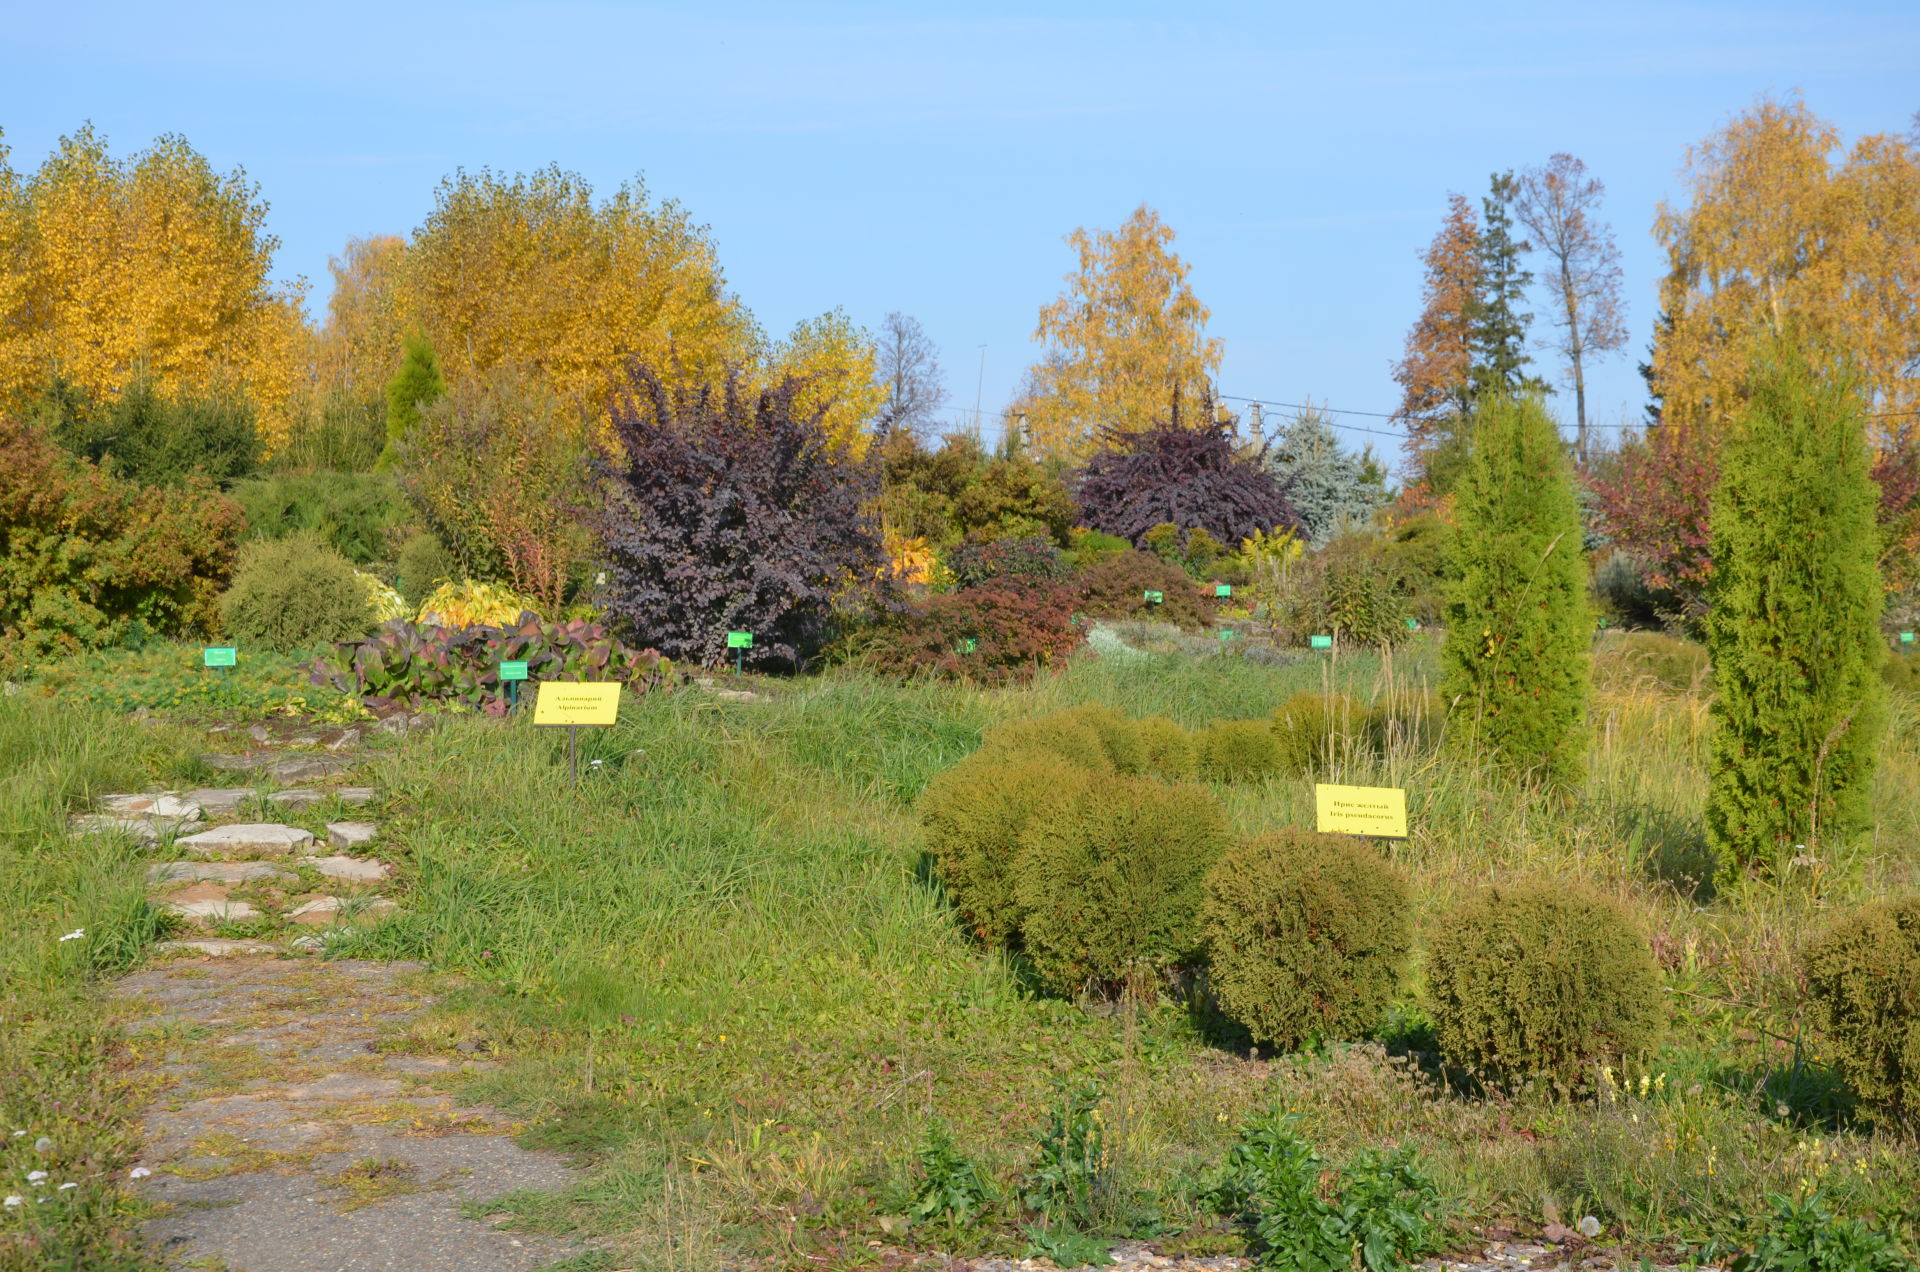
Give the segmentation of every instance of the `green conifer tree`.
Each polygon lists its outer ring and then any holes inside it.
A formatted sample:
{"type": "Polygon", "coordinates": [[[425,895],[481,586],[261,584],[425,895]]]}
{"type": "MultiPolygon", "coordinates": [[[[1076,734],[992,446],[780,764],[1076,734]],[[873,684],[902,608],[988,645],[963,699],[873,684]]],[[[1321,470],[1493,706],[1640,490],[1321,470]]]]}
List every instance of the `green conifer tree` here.
{"type": "Polygon", "coordinates": [[[423,336],[413,335],[406,338],[402,364],[387,385],[387,440],[377,465],[381,469],[390,469],[397,460],[397,445],[419,424],[424,408],[445,395],[448,387],[431,346],[423,336]]]}
{"type": "Polygon", "coordinates": [[[1467,754],[1488,756],[1510,771],[1550,784],[1576,784],[1584,773],[1585,720],[1590,681],[1588,652],[1592,633],[1580,517],[1567,451],[1539,397],[1496,394],[1477,405],[1469,461],[1456,489],[1458,527],[1453,539],[1458,575],[1449,600],[1443,659],[1443,694],[1452,705],[1454,744],[1467,754]]]}
{"type": "Polygon", "coordinates": [[[1708,837],[1725,870],[1778,861],[1867,829],[1876,748],[1883,723],[1880,622],[1882,591],[1877,571],[1876,487],[1872,479],[1862,406],[1846,371],[1816,366],[1805,350],[1784,339],[1771,342],[1758,357],[1744,411],[1723,442],[1720,481],[1712,503],[1707,636],[1715,683],[1707,816],[1708,837]]]}
{"type": "Polygon", "coordinates": [[[1490,195],[1483,199],[1483,226],[1478,243],[1480,269],[1477,293],[1469,309],[1469,341],[1472,353],[1470,388],[1474,398],[1495,394],[1550,393],[1549,385],[1524,370],[1533,361],[1526,351],[1526,340],[1533,313],[1521,312],[1533,275],[1521,264],[1521,255],[1529,245],[1515,239],[1509,206],[1516,188],[1511,172],[1492,175],[1490,195]]]}

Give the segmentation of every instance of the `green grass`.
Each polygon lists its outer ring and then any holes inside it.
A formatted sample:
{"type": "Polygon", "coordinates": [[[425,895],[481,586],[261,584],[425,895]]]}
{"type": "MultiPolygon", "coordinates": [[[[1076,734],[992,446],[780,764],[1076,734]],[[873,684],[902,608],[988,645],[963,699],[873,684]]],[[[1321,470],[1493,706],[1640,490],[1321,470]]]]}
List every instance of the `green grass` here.
{"type": "MultiPolygon", "coordinates": [[[[1902,707],[1886,744],[1872,840],[1796,872],[1711,893],[1702,833],[1705,700],[1656,678],[1622,677],[1596,699],[1589,782],[1575,797],[1532,796],[1425,748],[1330,756],[1326,780],[1407,786],[1414,834],[1389,850],[1413,881],[1421,948],[1442,937],[1446,907],[1483,883],[1526,875],[1583,881],[1627,900],[1652,929],[1676,1010],[1667,1048],[1598,1101],[1466,1098],[1434,1080],[1416,978],[1379,1043],[1260,1058],[1174,1001],[1129,1016],[1036,995],[1020,968],[962,935],[922,860],[912,798],[996,722],[1092,701],[1197,727],[1217,718],[1258,718],[1299,689],[1377,697],[1429,682],[1432,647],[1424,639],[1382,661],[1360,654],[1267,666],[1234,656],[1087,659],[1024,690],[889,684],[851,673],[766,685],[771,701],[737,705],[691,690],[627,702],[617,729],[582,732],[583,781],[567,785],[564,734],[467,717],[370,758],[368,778],[386,789],[382,842],[402,863],[403,912],[335,952],[424,959],[466,975],[470,986],[418,1020],[400,1046],[503,1061],[470,1090],[527,1118],[530,1142],[577,1154],[590,1180],[572,1195],[503,1198],[529,1230],[578,1228],[608,1241],[620,1266],[708,1269],[729,1256],[767,1256],[774,1265],[857,1266],[873,1241],[1019,1253],[1028,1245],[1017,1197],[1065,1083],[1097,1083],[1104,1150],[1080,1226],[1208,1253],[1237,1243],[1198,1200],[1246,1114],[1277,1100],[1335,1165],[1389,1140],[1418,1149],[1462,1220],[1526,1230],[1589,1213],[1641,1251],[1741,1240],[1766,1195],[1820,1184],[1834,1208],[1890,1220],[1920,1191],[1920,1154],[1911,1142],[1857,1120],[1800,1021],[1794,958],[1802,941],[1853,902],[1920,885],[1920,716],[1902,707]],[[936,1119],[988,1181],[993,1197],[977,1224],[907,1229],[917,1153],[936,1119]]],[[[52,865],[33,852],[79,796],[167,758],[154,732],[102,729],[96,715],[73,745],[36,741],[51,757],[31,800],[34,835],[10,839],[7,880],[37,918],[8,996],[91,1036],[104,1073],[113,1066],[110,1028],[83,986],[135,957],[144,934],[127,854],[102,846],[52,865]],[[86,949],[45,944],[86,915],[86,949]]],[[[1294,777],[1215,788],[1241,831],[1312,822],[1312,782],[1294,777]]],[[[123,1149],[130,1094],[110,1072],[89,1097],[102,1162],[123,1149]]],[[[14,700],[15,720],[53,718],[50,706],[14,700]]],[[[80,1090],[42,1060],[42,1087],[80,1090]]],[[[110,1215],[85,1239],[111,1250],[110,1215]]]]}
{"type": "Polygon", "coordinates": [[[157,930],[155,913],[145,906],[139,852],[124,842],[104,837],[66,838],[66,816],[97,794],[161,778],[193,775],[187,736],[168,725],[137,726],[92,708],[17,694],[0,698],[0,751],[8,760],[0,781],[0,897],[6,898],[6,937],[0,943],[0,1129],[0,1192],[24,1197],[26,1204],[0,1211],[0,1269],[113,1271],[147,1266],[133,1238],[134,1209],[117,1185],[133,1152],[141,1101],[135,1075],[97,981],[134,966],[157,930]],[[27,1172],[45,1169],[51,1177],[43,1186],[28,1185],[27,1172]],[[51,1142],[48,1152],[35,1151],[42,1137],[51,1142]]]}
{"type": "MultiPolygon", "coordinates": [[[[1091,701],[1186,722],[1261,715],[1296,689],[1336,688],[1365,698],[1422,684],[1430,652],[1416,645],[1389,668],[1364,655],[1265,667],[1235,658],[1085,661],[1024,691],[889,685],[851,674],[773,686],[773,702],[736,706],[686,692],[628,704],[618,729],[583,736],[584,756],[604,764],[569,790],[560,738],[513,724],[461,720],[387,761],[411,883],[406,914],[361,938],[361,952],[422,958],[469,973],[476,987],[420,1026],[413,1045],[437,1049],[475,1038],[508,1062],[479,1091],[535,1119],[534,1141],[582,1153],[595,1181],[572,1198],[521,1201],[529,1224],[583,1225],[643,1264],[694,1267],[720,1249],[800,1260],[894,1238],[911,1193],[911,1157],[933,1118],[999,1183],[1000,1204],[978,1228],[940,1241],[1018,1252],[1016,1187],[1063,1080],[1097,1080],[1109,1129],[1110,1234],[1185,1230],[1196,1249],[1228,1243],[1195,1199],[1245,1113],[1275,1098],[1292,1107],[1334,1162],[1389,1139],[1419,1147],[1465,1218],[1538,1225],[1543,1214],[1591,1214],[1643,1245],[1736,1237],[1765,1194],[1820,1179],[1842,1209],[1890,1215],[1920,1184],[1912,1145],[1853,1123],[1811,1041],[1799,1035],[1792,956],[1802,938],[1847,902],[1916,883],[1911,786],[1920,764],[1909,718],[1889,746],[1880,834],[1807,880],[1749,884],[1706,904],[1699,818],[1706,714],[1699,698],[1648,689],[1598,700],[1591,781],[1577,799],[1531,797],[1427,751],[1335,758],[1331,780],[1408,786],[1416,832],[1391,851],[1415,880],[1422,937],[1431,941],[1447,905],[1481,883],[1525,874],[1585,880],[1628,899],[1652,927],[1677,1005],[1672,1044],[1616,1100],[1476,1102],[1448,1094],[1421,1068],[1418,984],[1400,1007],[1389,1043],[1314,1056],[1249,1060],[1173,1002],[1128,1019],[1032,994],[1017,968],[963,938],[921,863],[911,798],[995,721],[1091,701]]],[[[1312,822],[1311,782],[1294,778],[1217,788],[1241,830],[1312,822]]]]}

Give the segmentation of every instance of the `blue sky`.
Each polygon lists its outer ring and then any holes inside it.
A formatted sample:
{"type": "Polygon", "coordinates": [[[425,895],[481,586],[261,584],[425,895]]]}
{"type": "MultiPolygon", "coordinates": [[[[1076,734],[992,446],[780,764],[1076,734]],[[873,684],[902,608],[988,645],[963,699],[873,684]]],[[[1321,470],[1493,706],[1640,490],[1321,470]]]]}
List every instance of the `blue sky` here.
{"type": "MultiPolygon", "coordinates": [[[[1419,305],[1419,252],[1437,227],[1450,189],[1479,197],[1491,172],[1571,151],[1604,181],[1627,272],[1633,346],[1591,377],[1590,416],[1601,423],[1637,418],[1643,395],[1634,367],[1650,332],[1659,263],[1649,230],[1657,202],[1675,196],[1684,150],[1761,94],[1798,92],[1847,136],[1907,128],[1920,103],[1920,4],[1883,2],[1528,5],[916,4],[430,4],[382,5],[15,5],[0,36],[0,120],[18,170],[35,167],[60,135],[91,119],[122,153],[178,131],[222,169],[243,165],[270,201],[282,275],[305,274],[323,303],[327,260],[351,234],[410,231],[428,210],[438,178],[457,167],[526,170],[555,161],[608,190],[637,173],[710,226],[731,284],[771,332],[837,305],[870,327],[895,308],[919,317],[942,350],[956,409],[972,410],[984,344],[983,406],[992,414],[1033,356],[1033,320],[1074,262],[1061,237],[1078,225],[1112,227],[1144,200],[1171,224],[1225,349],[1223,393],[1383,412],[1396,401],[1389,370],[1419,305]]],[[[1352,429],[1385,424],[1350,414],[1352,429]]]]}

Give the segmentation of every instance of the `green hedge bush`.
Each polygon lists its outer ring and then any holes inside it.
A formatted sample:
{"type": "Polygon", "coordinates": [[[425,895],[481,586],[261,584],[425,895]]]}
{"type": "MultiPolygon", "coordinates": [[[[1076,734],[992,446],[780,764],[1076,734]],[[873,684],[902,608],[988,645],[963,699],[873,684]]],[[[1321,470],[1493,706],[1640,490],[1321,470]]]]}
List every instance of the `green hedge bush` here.
{"type": "Polygon", "coordinates": [[[1538,1078],[1566,1090],[1585,1089],[1601,1062],[1644,1054],[1656,1044],[1665,1023],[1660,975],[1644,931],[1618,902],[1587,891],[1540,883],[1490,888],[1461,904],[1440,924],[1427,963],[1431,1007],[1441,1054],[1447,1063],[1496,1083],[1511,1085],[1538,1078]]]}
{"type": "Polygon", "coordinates": [[[1206,875],[1199,927],[1210,960],[1209,985],[1223,1013],[1246,1028],[1256,1041],[1290,1049],[1316,1039],[1350,1039],[1364,1036],[1380,1024],[1401,983],[1412,942],[1409,890],[1400,874],[1360,839],[1283,830],[1246,840],[1226,852],[1206,875]]]}
{"type": "Polygon", "coordinates": [[[1842,1073],[1864,1104],[1900,1123],[1920,1122],[1920,895],[1868,905],[1835,925],[1809,947],[1803,959],[1815,1027],[1826,1039],[1842,1073]]]}
{"type": "Polygon", "coordinates": [[[300,531],[279,539],[261,540],[242,546],[232,585],[219,601],[223,634],[237,643],[284,651],[318,643],[358,640],[367,636],[377,622],[367,587],[348,560],[312,531],[300,531]]]}
{"type": "Polygon", "coordinates": [[[1269,720],[1223,720],[1215,722],[1193,737],[1198,774],[1207,780],[1228,782],[1260,780],[1280,772],[1281,741],[1269,720]]]}
{"type": "Polygon", "coordinates": [[[1040,808],[1049,801],[1070,798],[1095,780],[1089,769],[1057,756],[1034,754],[1013,757],[981,750],[933,778],[922,792],[917,805],[924,831],[926,847],[953,904],[979,939],[990,946],[1017,945],[1022,914],[1015,892],[1015,867],[1023,832],[1040,808]]]}
{"type": "Polygon", "coordinates": [[[1107,776],[1070,795],[1045,802],[1027,826],[1017,870],[1016,896],[1022,911],[1022,943],[1029,959],[1045,984],[1062,993],[1135,987],[1198,961],[1199,940],[1196,919],[1204,876],[1232,841],[1225,811],[1204,788],[1141,777],[1107,776]]]}
{"type": "Polygon", "coordinates": [[[85,650],[136,644],[156,636],[190,636],[210,632],[217,624],[216,600],[230,573],[243,519],[238,506],[196,479],[179,488],[136,485],[62,451],[44,433],[17,418],[0,414],[0,674],[10,675],[26,666],[85,650]]]}
{"type": "Polygon", "coordinates": [[[311,531],[359,566],[391,561],[396,553],[395,534],[412,516],[395,480],[389,474],[316,472],[303,474],[282,473],[241,482],[232,487],[232,497],[241,504],[248,521],[247,539],[279,539],[298,531],[311,531]]]}
{"type": "Polygon", "coordinates": [[[399,549],[395,563],[396,587],[409,602],[417,607],[443,583],[463,578],[458,562],[440,540],[430,532],[420,531],[408,537],[399,549]]]}
{"type": "Polygon", "coordinates": [[[1144,771],[1171,781],[1184,780],[1194,777],[1197,767],[1197,752],[1193,736],[1176,722],[1165,716],[1153,716],[1133,722],[1142,748],[1144,771]]]}

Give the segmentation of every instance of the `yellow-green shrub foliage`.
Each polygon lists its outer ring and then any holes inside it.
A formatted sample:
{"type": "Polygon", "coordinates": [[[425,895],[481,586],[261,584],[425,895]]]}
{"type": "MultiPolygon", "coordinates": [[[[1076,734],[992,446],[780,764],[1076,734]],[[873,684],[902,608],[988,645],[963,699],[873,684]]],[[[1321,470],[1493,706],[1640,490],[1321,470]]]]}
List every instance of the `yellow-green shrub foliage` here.
{"type": "Polygon", "coordinates": [[[1605,636],[1596,645],[1593,658],[1593,676],[1595,683],[1615,692],[1649,688],[1678,693],[1698,692],[1710,683],[1711,665],[1704,645],[1655,632],[1632,632],[1605,636]]]}
{"type": "Polygon", "coordinates": [[[344,556],[313,532],[299,532],[277,540],[260,540],[242,546],[231,586],[218,602],[224,635],[240,645],[276,650],[291,650],[318,643],[363,639],[376,624],[374,608],[363,579],[344,556]]]}
{"type": "Polygon", "coordinates": [[[1359,839],[1286,829],[1246,840],[1227,851],[1206,875],[1199,927],[1209,958],[1209,984],[1221,1009],[1259,1041],[1290,1049],[1314,1039],[1349,1039],[1363,1036],[1380,1024],[1400,984],[1412,941],[1408,887],[1399,873],[1359,839]]]}
{"type": "Polygon", "coordinates": [[[1816,1027],[1827,1040],[1840,1069],[1860,1099],[1897,1121],[1920,1122],[1920,895],[1868,905],[1836,925],[1806,950],[1804,964],[1816,1027]]]}
{"type": "Polygon", "coordinates": [[[1194,737],[1199,775],[1213,781],[1252,781],[1271,776],[1280,771],[1281,741],[1268,720],[1222,720],[1213,723],[1194,737]]]}
{"type": "Polygon", "coordinates": [[[1182,780],[1192,777],[1196,769],[1196,750],[1193,736],[1176,722],[1165,716],[1153,716],[1135,722],[1135,729],[1143,750],[1146,772],[1170,780],[1182,780]]]}
{"type": "Polygon", "coordinates": [[[1665,1023],[1660,975],[1644,931],[1619,903],[1591,892],[1546,883],[1490,888],[1460,905],[1444,920],[1428,957],[1428,980],[1438,1044],[1444,1061],[1492,1081],[1511,1084],[1538,1078],[1572,1090],[1587,1085],[1600,1062],[1643,1054],[1656,1043],[1665,1023]]]}
{"type": "Polygon", "coordinates": [[[517,623],[523,614],[537,611],[536,603],[503,584],[466,579],[458,582],[444,582],[434,589],[421,604],[418,622],[460,628],[479,625],[502,626],[517,623]]]}
{"type": "Polygon", "coordinates": [[[1371,714],[1367,708],[1347,695],[1300,692],[1287,699],[1273,716],[1272,728],[1279,744],[1278,765],[1283,773],[1311,773],[1323,767],[1330,749],[1337,756],[1356,743],[1364,743],[1372,725],[1371,714]]]}
{"type": "Polygon", "coordinates": [[[1021,914],[1015,894],[1014,867],[1024,829],[1042,804],[1069,797],[1095,780],[1092,772],[1058,756],[1032,754],[1014,757],[981,750],[929,781],[918,802],[927,848],[955,906],[978,937],[987,944],[1004,946],[1016,942],[1021,914]]]}
{"type": "Polygon", "coordinates": [[[1225,811],[1206,789],[1187,784],[1166,784],[1151,778],[1109,776],[1065,797],[1048,801],[1028,824],[1017,869],[1016,895],[1023,912],[1022,946],[1044,982],[1061,993],[1074,993],[1090,986],[1102,989],[1153,978],[1197,960],[1199,943],[1196,920],[1204,875],[1232,841],[1225,811]]]}
{"type": "Polygon", "coordinates": [[[985,731],[982,749],[1010,754],[1047,754],[1062,757],[1093,771],[1132,773],[1143,771],[1145,753],[1132,720],[1109,708],[1090,704],[1029,719],[1006,722],[985,731]]]}

